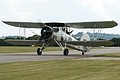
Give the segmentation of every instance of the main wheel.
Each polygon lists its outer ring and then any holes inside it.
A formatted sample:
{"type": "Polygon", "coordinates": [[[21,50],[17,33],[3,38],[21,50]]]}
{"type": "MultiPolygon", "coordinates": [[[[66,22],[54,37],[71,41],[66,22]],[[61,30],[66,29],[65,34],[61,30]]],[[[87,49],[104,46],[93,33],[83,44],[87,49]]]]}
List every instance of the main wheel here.
{"type": "Polygon", "coordinates": [[[42,51],[39,47],[37,50],[37,53],[38,55],[42,55],[42,51]]]}
{"type": "Polygon", "coordinates": [[[69,50],[68,49],[64,49],[64,52],[63,52],[65,56],[67,56],[69,52],[69,50]]]}
{"type": "Polygon", "coordinates": [[[82,50],[82,55],[84,55],[84,52],[82,50]]]}

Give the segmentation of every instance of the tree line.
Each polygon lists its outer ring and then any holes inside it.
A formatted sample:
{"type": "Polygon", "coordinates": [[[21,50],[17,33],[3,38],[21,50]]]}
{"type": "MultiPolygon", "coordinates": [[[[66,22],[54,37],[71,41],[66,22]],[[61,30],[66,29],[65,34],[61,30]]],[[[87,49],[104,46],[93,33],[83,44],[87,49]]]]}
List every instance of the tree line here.
{"type": "MultiPolygon", "coordinates": [[[[0,46],[15,46],[11,44],[5,42],[6,39],[19,40],[20,38],[18,37],[15,38],[7,37],[4,39],[0,39],[0,46]]],[[[120,47],[120,38],[112,38],[114,39],[109,40],[113,42],[113,45],[111,46],[116,47],[120,47]]],[[[27,40],[37,40],[41,38],[42,37],[38,35],[35,35],[31,36],[25,39],[27,40]]],[[[50,46],[57,46],[57,44],[53,42],[53,43],[50,44],[50,46]]],[[[25,38],[23,37],[21,37],[21,39],[22,40],[25,38]]]]}

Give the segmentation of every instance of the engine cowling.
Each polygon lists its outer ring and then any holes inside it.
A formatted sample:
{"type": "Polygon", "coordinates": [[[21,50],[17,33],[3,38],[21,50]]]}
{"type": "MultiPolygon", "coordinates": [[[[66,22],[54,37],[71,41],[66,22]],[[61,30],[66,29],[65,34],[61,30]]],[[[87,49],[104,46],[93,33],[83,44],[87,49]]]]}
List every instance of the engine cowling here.
{"type": "Polygon", "coordinates": [[[45,26],[47,27],[43,27],[41,31],[41,35],[42,39],[47,40],[51,38],[53,34],[53,29],[51,27],[45,26]]]}

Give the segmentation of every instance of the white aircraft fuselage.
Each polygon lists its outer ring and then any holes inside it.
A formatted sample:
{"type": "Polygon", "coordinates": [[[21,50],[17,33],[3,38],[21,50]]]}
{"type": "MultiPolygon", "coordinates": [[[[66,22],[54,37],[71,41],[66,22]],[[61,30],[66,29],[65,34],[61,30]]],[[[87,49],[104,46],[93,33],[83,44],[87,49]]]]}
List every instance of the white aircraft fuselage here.
{"type": "MultiPolygon", "coordinates": [[[[78,41],[76,39],[69,34],[68,34],[64,31],[63,31],[62,27],[57,28],[60,30],[57,32],[53,32],[53,36],[56,36],[56,40],[59,41],[78,41]]],[[[54,29],[55,29],[55,28],[54,27],[54,29]]]]}
{"type": "MultiPolygon", "coordinates": [[[[64,45],[71,48],[75,49],[79,51],[82,51],[84,53],[90,50],[90,48],[85,46],[80,45],[76,46],[71,44],[62,44],[63,42],[72,41],[79,41],[73,37],[70,33],[70,30],[69,32],[67,26],[65,30],[65,27],[51,27],[47,26],[43,28],[42,27],[41,33],[43,40],[46,40],[50,42],[52,40],[54,40],[64,51],[63,45],[64,45]]],[[[90,41],[90,38],[88,34],[87,33],[83,33],[83,34],[80,41],[90,41]]]]}

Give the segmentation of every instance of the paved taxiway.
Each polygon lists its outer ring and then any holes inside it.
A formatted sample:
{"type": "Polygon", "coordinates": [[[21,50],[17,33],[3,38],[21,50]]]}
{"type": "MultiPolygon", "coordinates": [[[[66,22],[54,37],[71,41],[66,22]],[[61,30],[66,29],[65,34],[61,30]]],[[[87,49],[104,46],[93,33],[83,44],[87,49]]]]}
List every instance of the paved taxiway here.
{"type": "Polygon", "coordinates": [[[64,56],[62,51],[47,51],[43,52],[43,55],[39,56],[35,53],[37,52],[23,53],[11,53],[5,54],[7,53],[3,54],[0,54],[0,63],[13,62],[28,61],[41,61],[54,60],[69,59],[74,59],[89,60],[89,59],[92,60],[96,59],[101,60],[101,59],[108,60],[120,60],[120,58],[116,58],[102,57],[93,57],[94,55],[108,53],[113,53],[120,52],[120,48],[118,47],[114,48],[114,47],[109,48],[107,47],[108,48],[98,49],[93,49],[89,52],[85,53],[84,57],[82,54],[81,56],[81,52],[74,50],[70,50],[69,54],[68,56],[64,56]]]}

